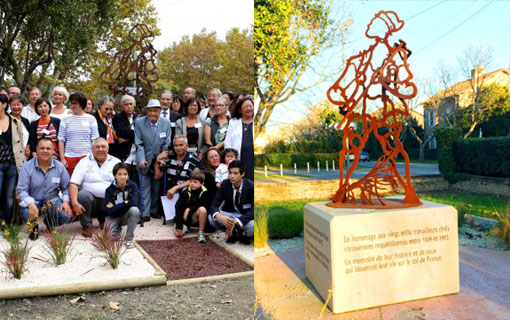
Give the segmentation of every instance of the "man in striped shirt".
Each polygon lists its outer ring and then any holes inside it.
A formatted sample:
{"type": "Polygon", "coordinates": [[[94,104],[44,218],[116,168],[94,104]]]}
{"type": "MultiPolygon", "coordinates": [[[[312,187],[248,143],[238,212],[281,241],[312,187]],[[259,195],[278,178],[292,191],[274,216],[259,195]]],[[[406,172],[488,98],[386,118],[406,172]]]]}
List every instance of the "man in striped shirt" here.
{"type": "Polygon", "coordinates": [[[159,154],[156,160],[154,174],[154,179],[159,179],[164,176],[164,171],[167,171],[166,180],[166,188],[164,191],[168,198],[172,198],[174,194],[178,193],[182,189],[189,186],[189,177],[194,169],[200,166],[200,161],[191,153],[187,152],[188,146],[187,138],[182,135],[177,135],[173,141],[173,148],[175,153],[170,154],[167,150],[159,154]]]}
{"type": "Polygon", "coordinates": [[[84,112],[87,104],[87,98],[81,93],[77,92],[70,95],[69,99],[72,115],[63,118],[61,122],[58,136],[60,159],[68,171],[71,177],[78,162],[84,157],[89,154],[92,147],[92,141],[99,137],[97,123],[94,117],[84,112]]]}

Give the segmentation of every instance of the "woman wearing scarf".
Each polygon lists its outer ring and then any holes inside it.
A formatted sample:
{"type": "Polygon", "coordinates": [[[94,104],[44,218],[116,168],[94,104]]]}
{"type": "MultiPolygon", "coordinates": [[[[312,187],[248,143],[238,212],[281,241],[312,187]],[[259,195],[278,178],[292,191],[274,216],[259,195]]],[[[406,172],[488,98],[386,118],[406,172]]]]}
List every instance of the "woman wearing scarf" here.
{"type": "Polygon", "coordinates": [[[109,154],[115,153],[115,148],[117,141],[117,137],[113,125],[112,121],[112,117],[113,113],[115,100],[111,96],[106,96],[101,99],[98,104],[98,109],[94,116],[97,120],[99,136],[104,138],[108,141],[109,147],[109,154]]]}

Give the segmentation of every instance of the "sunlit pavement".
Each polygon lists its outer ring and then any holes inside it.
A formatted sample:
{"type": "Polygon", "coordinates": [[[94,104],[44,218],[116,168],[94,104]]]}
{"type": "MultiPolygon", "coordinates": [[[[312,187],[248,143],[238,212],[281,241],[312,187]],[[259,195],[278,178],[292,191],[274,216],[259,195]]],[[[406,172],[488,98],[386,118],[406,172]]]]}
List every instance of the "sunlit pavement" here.
{"type": "MultiPolygon", "coordinates": [[[[510,251],[498,251],[475,247],[468,247],[460,246],[459,250],[460,256],[460,293],[451,295],[413,301],[336,315],[332,314],[327,308],[321,319],[430,319],[436,320],[493,319],[510,320],[510,251]]],[[[315,292],[305,277],[305,268],[304,249],[298,249],[278,254],[272,254],[255,259],[255,288],[258,299],[258,309],[263,311],[266,319],[318,319],[324,302],[315,292]]]]}

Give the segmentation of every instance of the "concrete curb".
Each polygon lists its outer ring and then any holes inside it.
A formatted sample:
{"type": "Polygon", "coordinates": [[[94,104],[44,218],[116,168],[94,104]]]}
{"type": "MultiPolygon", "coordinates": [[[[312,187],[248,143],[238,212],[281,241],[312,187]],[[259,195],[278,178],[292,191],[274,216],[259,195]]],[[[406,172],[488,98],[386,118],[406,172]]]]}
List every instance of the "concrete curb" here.
{"type": "Polygon", "coordinates": [[[162,285],[166,284],[167,280],[166,274],[162,270],[135,241],[134,243],[136,247],[145,259],[153,266],[156,271],[154,276],[148,277],[110,281],[66,284],[62,285],[44,286],[40,286],[29,288],[16,288],[1,290],[0,293],[0,299],[9,299],[30,297],[37,296],[46,296],[70,294],[89,292],[94,292],[106,290],[111,290],[150,286],[157,285],[162,285]]]}
{"type": "Polygon", "coordinates": [[[491,219],[483,217],[481,217],[469,214],[466,214],[465,217],[466,221],[474,225],[475,226],[485,226],[491,228],[495,227],[498,223],[498,221],[491,219]]]}
{"type": "Polygon", "coordinates": [[[211,237],[209,237],[210,240],[216,244],[223,248],[228,252],[240,260],[248,265],[253,269],[254,269],[254,261],[251,261],[247,259],[243,256],[228,246],[222,241],[220,241],[211,237]]]}
{"type": "Polygon", "coordinates": [[[254,271],[252,270],[253,271],[248,271],[236,273],[220,275],[195,278],[176,280],[171,280],[167,281],[167,286],[187,284],[192,284],[196,283],[205,282],[220,281],[218,280],[237,278],[252,276],[254,275],[254,271]]]}
{"type": "Polygon", "coordinates": [[[165,277],[165,281],[169,280],[168,279],[166,273],[150,256],[136,241],[132,241],[135,246],[146,260],[156,269],[156,273],[159,277],[161,275],[165,277]]]}

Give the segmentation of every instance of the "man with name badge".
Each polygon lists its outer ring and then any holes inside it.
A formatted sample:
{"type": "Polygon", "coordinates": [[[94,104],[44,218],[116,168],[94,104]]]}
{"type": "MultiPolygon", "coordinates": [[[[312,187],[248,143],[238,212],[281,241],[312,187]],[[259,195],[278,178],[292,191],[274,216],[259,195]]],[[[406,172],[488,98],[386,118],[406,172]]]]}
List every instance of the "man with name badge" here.
{"type": "Polygon", "coordinates": [[[141,173],[140,190],[142,197],[142,207],[143,211],[141,217],[145,221],[149,221],[151,215],[155,218],[161,217],[158,213],[158,208],[160,185],[159,180],[154,178],[154,168],[156,157],[162,152],[168,149],[171,142],[171,130],[170,121],[160,117],[161,110],[161,106],[159,101],[155,99],[150,99],[146,108],[147,116],[136,118],[135,125],[135,144],[137,148],[137,157],[138,167],[141,173]]]}

